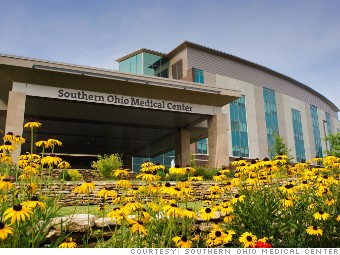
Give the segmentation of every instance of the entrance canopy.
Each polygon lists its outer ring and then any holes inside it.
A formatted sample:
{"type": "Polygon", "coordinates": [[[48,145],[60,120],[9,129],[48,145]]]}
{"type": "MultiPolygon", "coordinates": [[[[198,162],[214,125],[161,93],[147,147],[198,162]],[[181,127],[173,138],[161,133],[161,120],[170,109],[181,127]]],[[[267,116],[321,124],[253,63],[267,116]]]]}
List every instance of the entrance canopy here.
{"type": "MultiPolygon", "coordinates": [[[[240,97],[240,91],[233,90],[220,86],[214,86],[170,79],[129,74],[115,71],[53,62],[5,55],[0,55],[0,106],[3,114],[7,114],[6,123],[6,132],[12,131],[15,135],[22,133],[29,140],[29,130],[22,130],[22,124],[31,118],[44,124],[37,132],[35,140],[54,137],[63,142],[63,146],[56,151],[63,154],[80,155],[92,155],[118,153],[133,156],[153,157],[176,148],[176,136],[180,130],[185,129],[190,133],[190,143],[208,136],[207,117],[222,113],[221,107],[240,97]],[[24,120],[20,116],[20,104],[23,105],[24,120]]],[[[29,151],[28,143],[21,148],[29,151]]]]}

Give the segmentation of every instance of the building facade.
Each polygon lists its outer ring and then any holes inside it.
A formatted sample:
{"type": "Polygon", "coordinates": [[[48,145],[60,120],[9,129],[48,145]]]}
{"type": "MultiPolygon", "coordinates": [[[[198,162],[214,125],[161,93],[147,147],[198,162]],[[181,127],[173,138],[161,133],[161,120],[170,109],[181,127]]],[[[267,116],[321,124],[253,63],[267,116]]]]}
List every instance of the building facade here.
{"type": "MultiPolygon", "coordinates": [[[[125,166],[137,172],[144,160],[149,160],[170,166],[172,162],[187,166],[193,159],[198,164],[220,167],[239,157],[250,159],[270,157],[275,132],[283,137],[296,161],[308,160],[316,156],[324,156],[324,151],[330,147],[323,139],[327,134],[339,132],[340,126],[337,114],[339,110],[333,103],[319,93],[305,85],[289,77],[249,61],[212,49],[189,42],[185,42],[168,53],[162,53],[147,49],[141,49],[118,59],[119,71],[110,70],[0,54],[0,130],[27,137],[27,143],[20,148],[22,153],[30,150],[30,130],[24,129],[23,124],[31,119],[41,122],[43,126],[35,131],[34,141],[46,138],[55,137],[64,143],[55,153],[70,161],[74,168],[90,167],[91,162],[99,155],[117,153],[122,155],[125,166]]],[[[41,153],[36,148],[35,153],[41,153]]]]}
{"type": "MultiPolygon", "coordinates": [[[[220,86],[241,91],[240,98],[223,107],[223,112],[228,116],[224,128],[228,136],[228,149],[230,158],[241,157],[252,159],[270,157],[273,144],[273,136],[275,132],[282,136],[296,161],[308,160],[316,156],[324,157],[324,152],[329,146],[323,139],[327,134],[340,132],[340,126],[337,114],[339,110],[333,103],[319,93],[305,85],[291,78],[267,68],[237,57],[206,47],[189,42],[185,42],[166,54],[144,49],[137,51],[118,59],[120,71],[133,72],[138,69],[134,66],[140,66],[139,73],[143,75],[151,75],[215,86],[220,86]],[[149,61],[151,55],[156,62],[149,61]],[[140,63],[136,60],[135,56],[139,56],[140,63]],[[125,68],[127,63],[131,64],[129,68],[125,68]]],[[[209,157],[209,149],[207,137],[202,135],[191,147],[191,151],[198,163],[205,164],[209,157]]]]}

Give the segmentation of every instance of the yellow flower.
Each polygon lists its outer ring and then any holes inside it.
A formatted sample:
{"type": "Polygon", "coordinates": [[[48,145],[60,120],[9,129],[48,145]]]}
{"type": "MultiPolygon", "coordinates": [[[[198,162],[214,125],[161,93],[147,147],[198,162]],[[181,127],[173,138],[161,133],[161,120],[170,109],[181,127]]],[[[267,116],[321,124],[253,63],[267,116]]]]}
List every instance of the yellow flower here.
{"type": "Polygon", "coordinates": [[[132,226],[131,229],[132,233],[144,234],[142,235],[146,236],[147,234],[147,232],[143,224],[143,222],[139,221],[135,221],[132,226]]]}
{"type": "Polygon", "coordinates": [[[163,209],[166,213],[167,216],[180,217],[184,216],[183,215],[183,213],[182,209],[177,206],[177,204],[172,203],[174,204],[164,206],[163,209]]]}
{"type": "Polygon", "coordinates": [[[232,203],[234,204],[238,202],[243,202],[245,197],[245,195],[242,195],[236,194],[235,194],[233,199],[232,197],[232,203]]]}
{"type": "Polygon", "coordinates": [[[340,215],[338,215],[336,219],[336,221],[340,221],[340,215]]]}
{"type": "Polygon", "coordinates": [[[294,194],[296,190],[295,186],[291,183],[290,183],[288,184],[287,184],[284,186],[279,187],[279,190],[283,192],[283,194],[287,194],[290,195],[294,194]]]}
{"type": "Polygon", "coordinates": [[[7,226],[2,222],[0,222],[0,239],[5,240],[8,236],[9,235],[13,235],[13,228],[9,227],[11,226],[7,226]]]}
{"type": "Polygon", "coordinates": [[[200,215],[200,216],[204,221],[208,221],[212,218],[216,216],[215,211],[212,209],[208,207],[207,208],[203,208],[199,211],[200,215]]]}
{"type": "Polygon", "coordinates": [[[10,141],[6,141],[3,145],[0,146],[0,151],[2,151],[6,153],[6,152],[8,153],[13,151],[18,147],[13,145],[12,144],[10,141]]]}
{"type": "Polygon", "coordinates": [[[188,181],[203,181],[203,176],[192,176],[194,177],[190,177],[189,176],[188,181]]]}
{"type": "Polygon", "coordinates": [[[120,178],[129,177],[130,173],[129,174],[129,169],[124,169],[122,166],[121,168],[114,170],[113,174],[112,175],[118,178],[120,178]]]}
{"type": "Polygon", "coordinates": [[[13,185],[10,181],[10,179],[5,178],[1,180],[0,183],[0,190],[4,192],[5,192],[9,191],[12,187],[13,185]]]}
{"type": "Polygon", "coordinates": [[[175,167],[171,167],[169,170],[170,175],[171,174],[178,175],[185,175],[186,173],[186,172],[185,168],[181,168],[180,165],[176,164],[175,167]]]}
{"type": "Polygon", "coordinates": [[[284,207],[289,208],[287,207],[292,207],[294,204],[293,199],[288,197],[286,198],[285,198],[281,200],[284,207]]]}
{"type": "Polygon", "coordinates": [[[130,188],[132,187],[131,182],[128,180],[120,180],[116,182],[116,187],[121,187],[125,189],[130,188]]]}
{"type": "Polygon", "coordinates": [[[160,210],[160,206],[154,202],[148,202],[147,204],[148,208],[152,209],[151,210],[155,212],[159,212],[160,210]]]}
{"type": "Polygon", "coordinates": [[[74,191],[75,193],[84,194],[89,194],[91,189],[93,191],[95,190],[95,186],[91,181],[87,181],[85,182],[80,186],[75,188],[74,191]]]}
{"type": "Polygon", "coordinates": [[[98,197],[104,197],[105,201],[106,201],[109,196],[114,200],[117,196],[117,192],[112,189],[114,188],[110,187],[105,187],[104,189],[100,190],[97,194],[98,197]]]}
{"type": "Polygon", "coordinates": [[[42,210],[46,208],[46,203],[42,202],[39,201],[38,197],[34,196],[28,201],[26,201],[22,203],[22,205],[28,208],[32,208],[33,209],[37,207],[38,207],[42,210]]]}
{"type": "Polygon", "coordinates": [[[323,232],[322,229],[316,226],[309,226],[306,230],[306,232],[310,235],[318,235],[322,236],[323,232]]]}
{"type": "Polygon", "coordinates": [[[46,164],[51,165],[58,165],[62,160],[59,156],[58,158],[55,154],[51,154],[47,156],[42,159],[41,160],[41,164],[44,165],[46,164]]]}
{"type": "Polygon", "coordinates": [[[257,240],[257,237],[250,232],[246,232],[244,233],[240,236],[239,240],[242,244],[244,247],[245,248],[251,247],[255,247],[255,244],[257,240]]]}
{"type": "Polygon", "coordinates": [[[67,169],[71,167],[71,166],[67,161],[63,161],[59,163],[57,167],[60,169],[67,169]]]}
{"type": "Polygon", "coordinates": [[[30,214],[32,214],[32,213],[31,209],[26,207],[19,204],[17,204],[13,206],[13,207],[6,210],[3,215],[4,217],[5,222],[6,220],[11,218],[11,224],[13,224],[16,222],[24,221],[27,219],[25,218],[30,219],[30,214]]]}
{"type": "Polygon", "coordinates": [[[44,140],[39,141],[34,144],[38,147],[40,147],[49,148],[50,146],[49,142],[47,140],[43,139],[44,140]]]}
{"type": "Polygon", "coordinates": [[[4,142],[5,141],[15,142],[15,137],[13,133],[12,132],[8,132],[3,138],[4,142]]]}
{"type": "Polygon", "coordinates": [[[42,124],[38,122],[36,122],[32,120],[31,120],[25,124],[24,127],[25,128],[40,128],[42,124]]]}
{"type": "Polygon", "coordinates": [[[157,175],[150,172],[144,172],[140,174],[135,177],[139,179],[140,178],[145,181],[149,182],[156,181],[160,180],[160,176],[157,175]]]}
{"type": "Polygon", "coordinates": [[[15,139],[14,142],[16,144],[21,144],[25,143],[26,139],[18,135],[17,135],[13,138],[15,139]]]}
{"type": "Polygon", "coordinates": [[[233,216],[230,214],[226,214],[223,220],[225,223],[229,223],[232,222],[232,221],[234,217],[235,216],[233,216]]]}
{"type": "Polygon", "coordinates": [[[327,212],[321,211],[314,213],[313,216],[316,220],[325,220],[329,218],[330,216],[327,212]]]}
{"type": "Polygon", "coordinates": [[[192,210],[191,208],[186,208],[188,209],[183,210],[183,213],[184,217],[185,217],[193,219],[197,219],[197,213],[192,210]]]}
{"type": "Polygon", "coordinates": [[[176,246],[176,247],[183,248],[191,248],[192,246],[192,241],[187,238],[186,236],[182,236],[182,237],[177,236],[172,239],[176,246]]]}
{"type": "Polygon", "coordinates": [[[48,139],[47,142],[48,142],[51,147],[52,145],[52,147],[56,145],[61,146],[62,146],[62,142],[56,139],[48,139]]]}
{"type": "Polygon", "coordinates": [[[76,242],[73,241],[72,237],[70,237],[66,239],[66,241],[59,245],[59,248],[76,248],[77,245],[76,242]]]}
{"type": "Polygon", "coordinates": [[[30,183],[32,184],[28,184],[26,187],[27,192],[29,192],[31,194],[35,194],[37,189],[37,184],[35,183],[30,183]]]}

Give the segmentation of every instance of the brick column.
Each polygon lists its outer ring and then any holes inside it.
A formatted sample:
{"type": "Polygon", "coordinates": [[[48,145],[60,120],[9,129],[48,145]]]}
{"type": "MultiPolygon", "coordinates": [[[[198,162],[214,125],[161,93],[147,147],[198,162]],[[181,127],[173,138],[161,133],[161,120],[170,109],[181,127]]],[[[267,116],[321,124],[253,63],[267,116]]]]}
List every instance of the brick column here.
{"type": "MultiPolygon", "coordinates": [[[[22,136],[23,132],[24,119],[25,107],[26,98],[26,94],[22,92],[18,92],[10,91],[9,94],[7,112],[6,120],[5,133],[11,132],[15,135],[19,135],[22,136]]],[[[18,161],[18,153],[13,153],[12,157],[15,163],[18,161]]],[[[21,151],[21,147],[19,144],[17,150],[21,151]]]]}
{"type": "Polygon", "coordinates": [[[176,164],[180,164],[182,166],[190,165],[190,133],[188,129],[182,128],[177,131],[176,137],[175,154],[175,160],[176,164]]]}
{"type": "Polygon", "coordinates": [[[216,114],[208,117],[208,139],[209,167],[218,167],[227,166],[229,163],[228,145],[227,126],[227,115],[223,114],[216,114]]]}

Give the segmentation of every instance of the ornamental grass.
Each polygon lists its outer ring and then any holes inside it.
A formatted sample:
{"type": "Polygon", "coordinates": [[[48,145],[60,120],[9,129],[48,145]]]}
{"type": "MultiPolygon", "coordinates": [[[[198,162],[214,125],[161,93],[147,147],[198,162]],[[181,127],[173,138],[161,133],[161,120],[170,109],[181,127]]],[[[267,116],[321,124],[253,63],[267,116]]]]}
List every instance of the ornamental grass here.
{"type": "MultiPolygon", "coordinates": [[[[162,165],[145,162],[136,178],[141,180],[138,187],[132,186],[129,169],[112,169],[112,175],[118,179],[115,183],[116,189],[109,188],[97,189],[94,182],[87,180],[73,190],[76,200],[87,203],[89,222],[90,194],[95,194],[101,201],[97,208],[104,221],[108,219],[116,224],[97,232],[93,241],[93,232],[90,226],[81,240],[62,230],[55,242],[49,243],[45,239],[49,232],[49,225],[61,207],[59,202],[62,195],[51,195],[52,173],[57,167],[64,169],[71,166],[55,155],[57,146],[62,146],[61,142],[55,139],[34,142],[34,130],[43,126],[37,122],[31,121],[23,127],[31,129],[31,151],[20,156],[19,160],[15,165],[11,156],[15,154],[19,143],[26,140],[10,133],[4,136],[4,143],[0,147],[1,156],[0,175],[0,247],[56,247],[65,248],[88,247],[92,241],[91,247],[141,247],[156,248],[177,247],[181,248],[200,247],[248,247],[252,248],[289,247],[340,247],[340,205],[339,201],[340,187],[339,181],[340,167],[340,157],[328,156],[322,159],[318,158],[292,165],[288,164],[286,155],[277,156],[271,160],[267,159],[250,161],[241,159],[231,162],[230,169],[224,168],[219,170],[213,178],[205,199],[201,200],[202,195],[196,192],[192,183],[203,180],[192,166],[182,167],[178,165],[168,170],[162,165]],[[166,171],[184,181],[160,182],[166,171]],[[39,155],[33,152],[40,150],[39,155]]],[[[62,181],[59,190],[64,190],[62,181]]]]}

